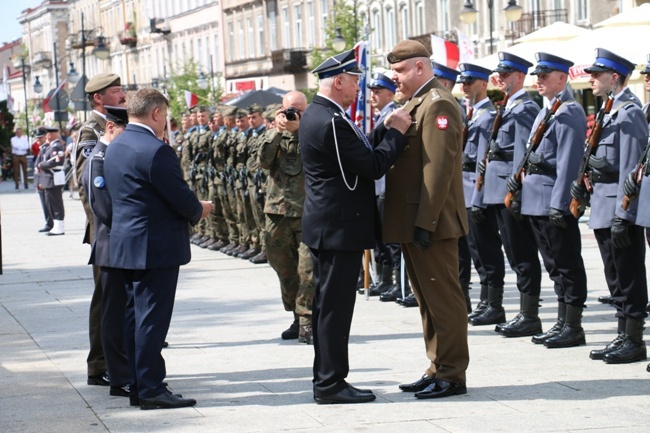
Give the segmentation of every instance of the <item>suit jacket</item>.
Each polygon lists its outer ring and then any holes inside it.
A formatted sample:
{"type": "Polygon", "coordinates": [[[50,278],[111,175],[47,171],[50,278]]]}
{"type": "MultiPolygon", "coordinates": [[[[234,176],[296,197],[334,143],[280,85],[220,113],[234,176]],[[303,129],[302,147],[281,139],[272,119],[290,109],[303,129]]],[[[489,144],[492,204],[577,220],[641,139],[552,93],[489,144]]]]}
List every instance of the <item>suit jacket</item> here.
{"type": "MultiPolygon", "coordinates": [[[[540,216],[547,216],[551,208],[559,210],[568,216],[571,199],[570,190],[571,184],[576,178],[582,158],[586,134],[586,116],[582,107],[569,92],[565,91],[561,95],[562,104],[551,121],[536,151],[530,154],[529,162],[541,168],[545,172],[536,174],[530,173],[526,175],[522,187],[521,213],[525,215],[540,216]]],[[[534,134],[550,107],[540,110],[530,134],[534,134]]]]}
{"type": "Polygon", "coordinates": [[[39,170],[40,172],[38,179],[39,183],[46,189],[63,187],[59,185],[54,185],[53,174],[53,169],[57,168],[62,169],[64,162],[64,158],[63,156],[56,158],[58,153],[65,151],[65,147],[59,138],[50,143],[44,151],[43,151],[39,170]]]}
{"type": "Polygon", "coordinates": [[[513,161],[490,160],[487,165],[484,184],[482,189],[483,195],[475,194],[473,198],[473,205],[481,207],[491,204],[503,204],[507,192],[506,185],[507,180],[511,175],[525,154],[527,143],[533,123],[540,109],[527,93],[524,93],[512,101],[512,106],[504,111],[501,126],[498,132],[495,142],[490,144],[490,150],[509,157],[513,161]]]}
{"type": "Polygon", "coordinates": [[[104,267],[110,266],[109,242],[110,236],[110,229],[112,214],[112,208],[109,194],[106,188],[103,165],[107,145],[103,142],[99,141],[87,157],[83,169],[81,178],[82,186],[93,214],[94,228],[94,233],[89,264],[104,267]]]}
{"type": "Polygon", "coordinates": [[[605,118],[598,146],[590,162],[590,168],[592,172],[613,177],[616,181],[609,183],[594,183],[590,201],[591,210],[590,214],[589,227],[593,229],[609,228],[615,215],[632,223],[636,223],[639,200],[632,202],[626,212],[622,207],[624,181],[626,176],[635,168],[646,146],[648,138],[648,129],[645,117],[641,108],[631,96],[625,92],[620,92],[615,99],[610,115],[605,118]]]}
{"type": "Polygon", "coordinates": [[[107,149],[104,164],[104,173],[113,211],[110,239],[110,267],[141,270],[178,266],[190,261],[189,224],[197,224],[203,211],[201,204],[185,182],[174,150],[143,127],[130,123],[122,134],[115,139],[107,149]]]}
{"type": "Polygon", "coordinates": [[[407,131],[408,145],[386,177],[386,189],[383,231],[385,242],[412,242],[415,226],[420,227],[433,233],[432,239],[437,240],[461,237],[469,232],[463,192],[462,169],[462,117],[457,101],[434,77],[403,107],[418,122],[407,131]]]}
{"type": "Polygon", "coordinates": [[[310,248],[324,250],[339,250],[352,251],[373,248],[379,225],[374,192],[374,180],[383,176],[406,145],[405,136],[395,129],[389,129],[380,144],[373,150],[367,148],[344,118],[340,108],[329,99],[316,95],[301,119],[299,133],[305,180],[305,201],[302,220],[302,240],[310,248]]]}
{"type": "MultiPolygon", "coordinates": [[[[476,166],[478,159],[483,159],[486,150],[488,146],[495,115],[495,108],[490,100],[474,110],[472,118],[468,123],[467,141],[463,150],[463,165],[476,166]]],[[[471,207],[473,195],[476,194],[482,195],[484,190],[478,191],[476,188],[476,181],[478,176],[476,168],[470,171],[463,170],[463,182],[465,203],[466,207],[471,207]]]]}

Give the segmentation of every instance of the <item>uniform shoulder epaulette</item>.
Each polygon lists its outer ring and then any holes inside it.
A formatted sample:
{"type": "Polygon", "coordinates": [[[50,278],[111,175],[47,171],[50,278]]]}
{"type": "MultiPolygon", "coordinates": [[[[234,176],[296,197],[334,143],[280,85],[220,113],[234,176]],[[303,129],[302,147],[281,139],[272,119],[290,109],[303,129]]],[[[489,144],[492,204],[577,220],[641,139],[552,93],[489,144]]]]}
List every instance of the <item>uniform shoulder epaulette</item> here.
{"type": "Polygon", "coordinates": [[[431,89],[430,93],[431,95],[431,99],[435,101],[436,100],[441,98],[441,96],[438,90],[434,88],[435,89],[431,89]]]}

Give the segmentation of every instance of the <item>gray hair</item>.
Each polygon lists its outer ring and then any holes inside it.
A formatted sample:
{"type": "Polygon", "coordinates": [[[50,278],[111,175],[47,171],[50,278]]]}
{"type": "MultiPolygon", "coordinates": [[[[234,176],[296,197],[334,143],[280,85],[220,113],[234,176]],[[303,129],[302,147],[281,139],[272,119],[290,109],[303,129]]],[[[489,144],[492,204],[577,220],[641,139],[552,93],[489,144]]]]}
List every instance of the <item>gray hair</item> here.
{"type": "Polygon", "coordinates": [[[168,107],[169,103],[166,97],[160,92],[157,90],[148,88],[139,90],[130,96],[127,100],[126,106],[129,117],[143,118],[149,115],[157,108],[168,107]]]}
{"type": "Polygon", "coordinates": [[[326,89],[330,89],[332,86],[336,77],[337,76],[330,76],[332,77],[328,77],[320,79],[319,84],[319,89],[322,90],[326,89]]]}

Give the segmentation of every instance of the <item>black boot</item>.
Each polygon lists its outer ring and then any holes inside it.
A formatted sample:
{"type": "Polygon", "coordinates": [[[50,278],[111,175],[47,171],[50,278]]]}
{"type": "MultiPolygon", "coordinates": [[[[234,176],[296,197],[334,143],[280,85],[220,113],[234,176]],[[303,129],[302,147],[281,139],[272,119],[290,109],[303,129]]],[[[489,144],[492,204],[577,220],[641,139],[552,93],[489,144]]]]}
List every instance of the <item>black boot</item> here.
{"type": "Polygon", "coordinates": [[[472,312],[472,307],[471,300],[469,294],[469,287],[470,283],[468,282],[461,282],[461,287],[466,303],[467,312],[468,314],[472,312]]]}
{"type": "Polygon", "coordinates": [[[490,325],[497,324],[505,322],[505,312],[502,306],[503,294],[503,287],[496,287],[488,286],[488,306],[484,312],[480,316],[476,316],[470,319],[469,318],[469,323],[475,326],[490,325]]]}
{"type": "Polygon", "coordinates": [[[468,319],[479,316],[487,309],[488,304],[487,300],[488,294],[488,284],[481,284],[480,300],[475,309],[468,315],[468,319]]]}
{"type": "Polygon", "coordinates": [[[510,325],[502,326],[500,330],[500,334],[506,337],[519,337],[530,336],[541,333],[542,331],[541,321],[538,316],[539,306],[539,296],[530,296],[522,293],[522,306],[521,313],[517,315],[520,318],[510,325]]]}
{"type": "Polygon", "coordinates": [[[357,289],[359,294],[363,294],[364,292],[364,272],[363,265],[360,270],[360,272],[357,283],[357,289]]]}
{"type": "Polygon", "coordinates": [[[535,344],[544,344],[545,341],[559,334],[564,326],[566,319],[566,305],[562,302],[558,302],[558,307],[557,322],[545,333],[541,333],[533,336],[531,341],[535,344]]]}
{"type": "Polygon", "coordinates": [[[369,296],[378,296],[393,289],[394,289],[393,274],[393,270],[390,266],[386,265],[378,265],[378,267],[381,266],[381,279],[380,283],[376,285],[369,290],[369,296]]]}
{"type": "Polygon", "coordinates": [[[622,346],[625,339],[625,325],[626,321],[625,318],[618,318],[618,325],[617,334],[616,338],[602,349],[592,350],[589,355],[592,360],[602,360],[605,355],[612,352],[616,350],[622,346]]]}
{"type": "Polygon", "coordinates": [[[291,324],[289,328],[282,332],[281,337],[284,340],[298,339],[299,335],[299,319],[298,315],[294,313],[294,320],[292,324],[291,324]]]}
{"type": "Polygon", "coordinates": [[[495,327],[495,332],[500,333],[503,326],[504,327],[509,327],[513,326],[519,321],[523,319],[523,317],[521,313],[523,310],[523,293],[520,292],[520,313],[518,313],[515,317],[510,320],[506,322],[497,324],[495,327]]]}
{"type": "MultiPolygon", "coordinates": [[[[385,292],[380,295],[380,300],[384,302],[395,301],[402,298],[401,270],[399,267],[392,270],[392,277],[393,285],[390,290],[385,292]]],[[[408,286],[406,286],[406,295],[410,294],[409,293],[408,286]]]]}
{"type": "Polygon", "coordinates": [[[622,345],[616,350],[604,355],[603,359],[605,363],[612,364],[616,364],[629,363],[646,360],[647,356],[646,346],[643,337],[644,321],[636,319],[630,317],[626,317],[625,330],[625,339],[622,345]]]}
{"type": "Polygon", "coordinates": [[[562,329],[559,334],[546,340],[543,344],[549,348],[564,348],[577,346],[586,344],[584,331],[581,325],[583,307],[581,306],[566,305],[566,321],[562,329]]]}

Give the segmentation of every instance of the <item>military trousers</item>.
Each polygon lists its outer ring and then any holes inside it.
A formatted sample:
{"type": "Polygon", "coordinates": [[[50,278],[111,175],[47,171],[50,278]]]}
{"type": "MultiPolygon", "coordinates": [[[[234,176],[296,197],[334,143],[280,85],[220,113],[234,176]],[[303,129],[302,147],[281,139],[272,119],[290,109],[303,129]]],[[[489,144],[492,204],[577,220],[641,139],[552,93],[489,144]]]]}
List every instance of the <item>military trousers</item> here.
{"type": "Polygon", "coordinates": [[[265,243],[265,215],[263,211],[264,206],[263,195],[260,197],[261,193],[253,182],[249,179],[248,190],[248,197],[258,240],[259,245],[254,243],[254,245],[259,247],[264,250],[266,246],[265,243]]]}
{"type": "Polygon", "coordinates": [[[488,206],[485,210],[485,220],[479,223],[474,222],[468,212],[469,233],[473,240],[482,267],[485,273],[485,282],[480,272],[481,283],[492,287],[499,288],[504,287],[505,269],[505,261],[502,248],[502,240],[499,230],[496,214],[497,210],[496,206],[488,206]]]}
{"type": "Polygon", "coordinates": [[[227,238],[232,243],[238,243],[239,239],[239,231],[237,225],[237,221],[233,205],[234,195],[230,195],[232,191],[229,185],[225,183],[216,184],[216,192],[218,199],[219,197],[222,213],[227,231],[227,238]]]}
{"type": "Polygon", "coordinates": [[[314,296],[313,263],[309,248],[301,242],[302,232],[300,217],[287,217],[275,214],[266,214],[265,242],[268,261],[277,274],[280,282],[281,296],[285,310],[295,312],[300,318],[300,324],[305,325],[311,324],[312,312],[312,305],[314,296]]]}
{"type": "Polygon", "coordinates": [[[240,236],[239,244],[253,246],[259,244],[258,233],[257,233],[248,196],[248,190],[244,187],[238,187],[235,189],[236,197],[236,211],[240,236]]]}
{"type": "Polygon", "coordinates": [[[221,184],[211,183],[208,190],[208,200],[213,203],[213,209],[208,218],[208,233],[211,238],[220,240],[229,238],[226,222],[223,211],[222,197],[218,193],[219,188],[221,188],[221,184]]]}

